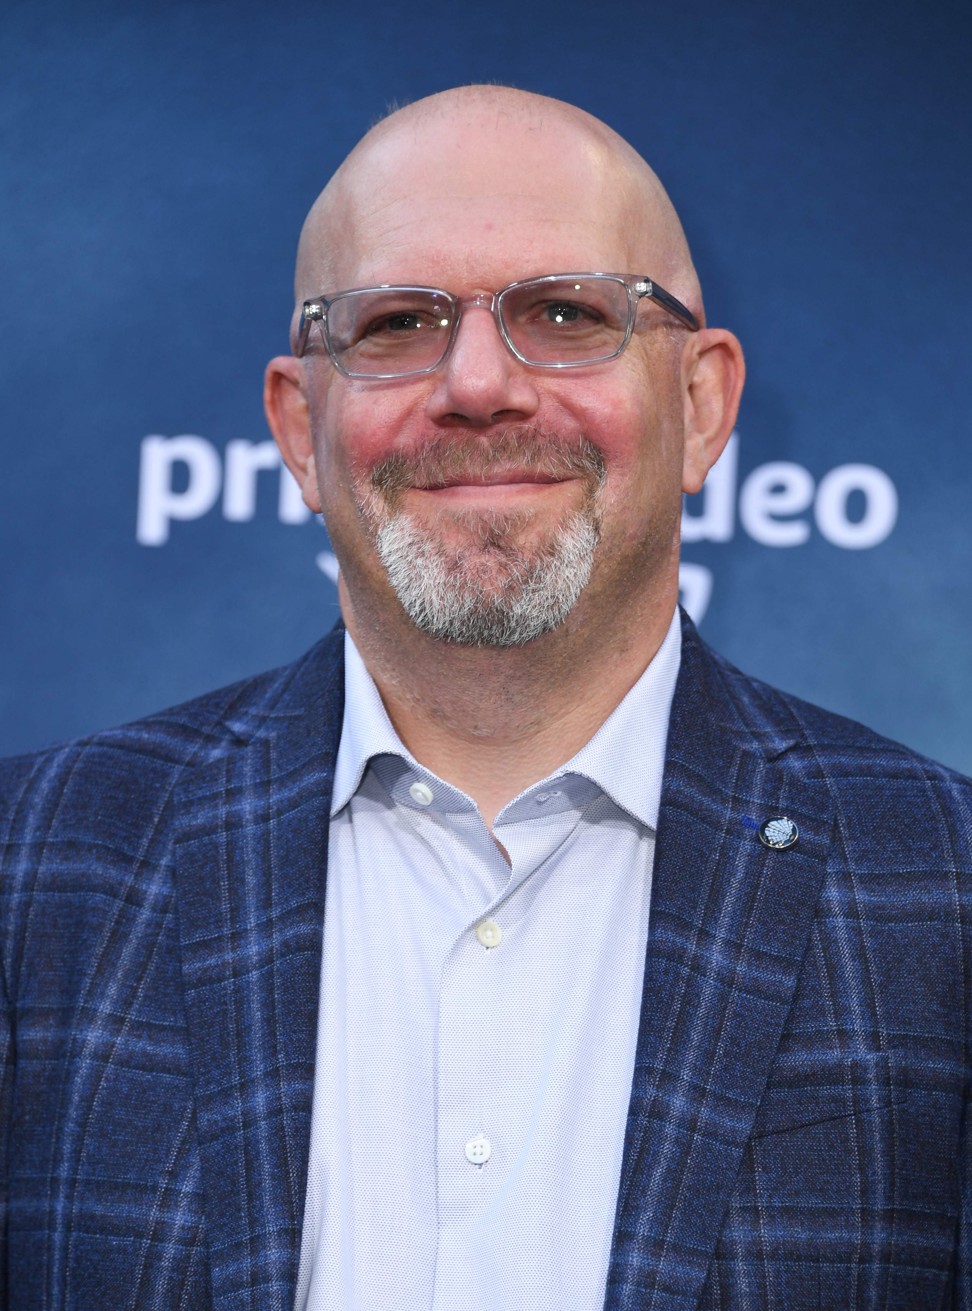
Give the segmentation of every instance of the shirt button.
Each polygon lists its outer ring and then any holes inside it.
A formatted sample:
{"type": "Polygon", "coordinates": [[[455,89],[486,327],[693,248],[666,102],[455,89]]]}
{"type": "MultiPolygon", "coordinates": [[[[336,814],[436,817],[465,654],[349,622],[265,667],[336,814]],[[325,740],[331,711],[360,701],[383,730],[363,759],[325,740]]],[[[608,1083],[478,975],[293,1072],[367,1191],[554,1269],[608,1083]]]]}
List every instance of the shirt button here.
{"type": "Polygon", "coordinates": [[[495,921],[487,919],[477,925],[475,931],[477,939],[485,948],[493,948],[499,945],[502,935],[500,927],[495,921]]]}
{"type": "Polygon", "coordinates": [[[465,1154],[468,1161],[476,1165],[484,1165],[491,1155],[491,1145],[488,1139],[481,1133],[468,1141],[465,1147],[465,1154]]]}
{"type": "Polygon", "coordinates": [[[427,806],[431,804],[434,798],[431,790],[425,783],[419,782],[415,782],[410,786],[409,791],[410,795],[415,802],[422,806],[427,806]]]}

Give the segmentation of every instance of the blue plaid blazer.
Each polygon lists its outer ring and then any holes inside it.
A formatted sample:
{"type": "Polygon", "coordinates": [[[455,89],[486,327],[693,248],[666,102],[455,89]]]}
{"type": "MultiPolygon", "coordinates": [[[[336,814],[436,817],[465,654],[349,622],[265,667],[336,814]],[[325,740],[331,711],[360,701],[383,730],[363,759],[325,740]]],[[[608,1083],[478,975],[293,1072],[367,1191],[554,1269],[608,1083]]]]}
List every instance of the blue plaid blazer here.
{"type": "MultiPolygon", "coordinates": [[[[861,728],[749,680],[708,651],[688,625],[674,706],[657,844],[643,1004],[606,1301],[609,1311],[971,1308],[969,1086],[972,789],[966,781],[861,728]],[[778,814],[796,821],[800,840],[788,850],[769,850],[758,840],[757,825],[778,814]]],[[[297,663],[145,721],[4,766],[0,823],[3,1149],[0,1292],[9,1311],[203,1311],[292,1311],[305,1190],[331,785],[342,712],[341,634],[335,632],[297,663]]]]}

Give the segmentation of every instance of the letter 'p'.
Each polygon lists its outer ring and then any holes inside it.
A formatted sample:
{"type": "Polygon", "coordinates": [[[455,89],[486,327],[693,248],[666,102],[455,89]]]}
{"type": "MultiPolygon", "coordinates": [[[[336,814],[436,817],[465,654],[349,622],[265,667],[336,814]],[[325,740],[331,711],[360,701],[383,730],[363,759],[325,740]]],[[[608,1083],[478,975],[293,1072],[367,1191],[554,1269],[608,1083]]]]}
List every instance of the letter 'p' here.
{"type": "Polygon", "coordinates": [[[220,491],[222,476],[220,456],[211,443],[199,436],[184,434],[169,438],[159,435],[146,436],[141,443],[136,539],[141,545],[160,546],[168,540],[170,521],[196,519],[207,513],[215,503],[220,491]],[[183,489],[176,491],[173,471],[178,463],[186,467],[187,479],[183,489]]]}

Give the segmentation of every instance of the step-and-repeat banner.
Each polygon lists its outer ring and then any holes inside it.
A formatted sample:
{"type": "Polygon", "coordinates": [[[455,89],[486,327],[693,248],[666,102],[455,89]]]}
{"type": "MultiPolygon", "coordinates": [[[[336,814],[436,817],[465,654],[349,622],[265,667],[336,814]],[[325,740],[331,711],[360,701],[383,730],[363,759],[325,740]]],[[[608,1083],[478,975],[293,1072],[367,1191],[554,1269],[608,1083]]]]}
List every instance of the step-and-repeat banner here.
{"type": "Polygon", "coordinates": [[[685,6],[565,1],[290,6],[213,0],[133,4],[10,0],[0,17],[3,201],[0,228],[0,375],[3,381],[0,751],[21,751],[137,716],[297,655],[336,618],[335,567],[323,527],[306,512],[266,433],[260,402],[263,363],[286,346],[293,253],[303,214],[339,160],[385,107],[461,82],[499,80],[574,101],[612,124],[657,167],[683,217],[706,293],[710,321],[734,328],[747,350],[750,378],[736,432],[702,493],[685,504],[682,597],[708,639],[746,669],[971,772],[972,527],[969,405],[972,279],[969,251],[970,9],[953,3],[775,5],[754,0],[685,6]]]}

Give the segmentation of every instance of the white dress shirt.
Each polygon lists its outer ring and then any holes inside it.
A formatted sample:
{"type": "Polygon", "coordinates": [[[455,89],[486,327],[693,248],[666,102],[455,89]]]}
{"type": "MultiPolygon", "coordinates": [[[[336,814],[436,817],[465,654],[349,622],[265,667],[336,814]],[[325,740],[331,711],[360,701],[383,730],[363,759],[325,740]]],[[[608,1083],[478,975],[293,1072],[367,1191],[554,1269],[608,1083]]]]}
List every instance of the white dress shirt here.
{"type": "Polygon", "coordinates": [[[496,817],[494,832],[511,859],[507,866],[472,800],[419,765],[401,743],[350,636],[346,638],[346,703],[331,812],[317,1053],[308,1179],[296,1311],[595,1311],[603,1306],[641,1002],[653,854],[669,713],[680,657],[678,615],[650,667],[586,746],[567,764],[511,801],[496,817]]]}

